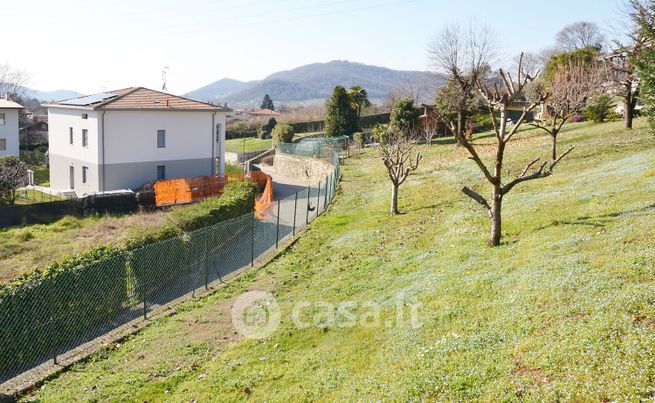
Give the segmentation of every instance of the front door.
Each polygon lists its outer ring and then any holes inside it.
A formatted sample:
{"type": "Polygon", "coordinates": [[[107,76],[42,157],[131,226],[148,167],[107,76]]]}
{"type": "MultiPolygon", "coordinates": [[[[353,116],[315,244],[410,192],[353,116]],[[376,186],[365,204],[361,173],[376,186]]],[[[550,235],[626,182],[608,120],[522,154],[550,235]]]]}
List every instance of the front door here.
{"type": "Polygon", "coordinates": [[[69,168],[70,190],[75,188],[74,173],[74,168],[75,167],[71,166],[69,168]]]}

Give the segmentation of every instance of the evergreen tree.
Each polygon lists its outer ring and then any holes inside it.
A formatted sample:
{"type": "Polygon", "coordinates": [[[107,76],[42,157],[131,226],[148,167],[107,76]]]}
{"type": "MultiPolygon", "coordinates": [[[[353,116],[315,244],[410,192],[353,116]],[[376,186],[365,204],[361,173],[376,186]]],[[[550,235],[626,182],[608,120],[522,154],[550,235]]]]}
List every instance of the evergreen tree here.
{"type": "Polygon", "coordinates": [[[325,123],[325,133],[329,136],[351,135],[356,131],[357,121],[356,111],[352,105],[351,99],[344,87],[340,86],[336,86],[331,97],[328,101],[325,123]]]}
{"type": "Polygon", "coordinates": [[[632,17],[638,28],[644,45],[633,55],[639,74],[641,92],[640,97],[640,101],[646,106],[645,111],[648,117],[651,128],[655,129],[655,48],[653,44],[655,44],[655,2],[649,2],[645,3],[637,2],[632,2],[632,17]]]}
{"type": "Polygon", "coordinates": [[[261,104],[260,108],[263,109],[275,110],[274,104],[269,94],[265,94],[265,95],[261,104]]]}
{"type": "Polygon", "coordinates": [[[394,106],[390,114],[390,123],[391,127],[401,131],[407,136],[410,132],[418,127],[420,113],[414,105],[414,101],[411,97],[407,97],[398,101],[394,106]]]}

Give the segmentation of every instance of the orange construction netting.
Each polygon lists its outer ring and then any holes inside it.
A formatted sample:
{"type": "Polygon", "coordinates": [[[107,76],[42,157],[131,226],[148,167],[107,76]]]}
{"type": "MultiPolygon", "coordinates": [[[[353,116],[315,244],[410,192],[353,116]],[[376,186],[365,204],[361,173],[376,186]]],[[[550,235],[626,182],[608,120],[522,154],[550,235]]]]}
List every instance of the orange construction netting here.
{"type": "Polygon", "coordinates": [[[229,182],[237,182],[249,180],[257,183],[259,190],[263,189],[262,194],[255,201],[255,214],[258,219],[265,219],[269,213],[273,200],[273,191],[272,178],[263,172],[253,171],[247,175],[230,173],[226,176],[207,176],[164,180],[155,182],[154,186],[155,194],[155,201],[157,206],[161,206],[177,204],[190,203],[196,200],[208,197],[222,194],[225,185],[229,182]]]}
{"type": "Polygon", "coordinates": [[[255,171],[250,173],[251,175],[251,179],[259,184],[260,184],[260,181],[265,181],[264,189],[262,194],[259,198],[255,200],[255,216],[259,219],[263,219],[267,217],[269,213],[273,200],[273,191],[272,180],[270,176],[259,172],[255,171]]]}
{"type": "Polygon", "coordinates": [[[154,184],[155,196],[155,201],[157,206],[185,203],[189,203],[195,200],[221,194],[227,181],[227,177],[215,176],[204,176],[197,177],[174,179],[158,181],[154,184]]]}

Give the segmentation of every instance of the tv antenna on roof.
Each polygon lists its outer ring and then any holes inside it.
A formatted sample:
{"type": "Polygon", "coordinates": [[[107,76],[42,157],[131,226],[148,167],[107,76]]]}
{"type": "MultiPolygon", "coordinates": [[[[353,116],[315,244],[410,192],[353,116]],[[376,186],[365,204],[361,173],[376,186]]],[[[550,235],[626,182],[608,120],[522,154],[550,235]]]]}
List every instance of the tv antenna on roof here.
{"type": "Polygon", "coordinates": [[[164,66],[162,72],[162,91],[166,91],[167,89],[167,71],[169,68],[169,66],[164,66]]]}

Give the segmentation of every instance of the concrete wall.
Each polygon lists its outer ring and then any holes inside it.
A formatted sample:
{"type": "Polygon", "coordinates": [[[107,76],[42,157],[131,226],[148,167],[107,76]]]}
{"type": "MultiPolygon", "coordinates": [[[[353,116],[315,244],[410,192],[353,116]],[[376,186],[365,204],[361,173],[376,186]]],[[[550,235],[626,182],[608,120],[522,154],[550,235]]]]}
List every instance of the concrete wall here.
{"type": "Polygon", "coordinates": [[[76,195],[81,196],[86,193],[97,192],[100,188],[99,184],[100,180],[100,168],[98,164],[55,154],[49,154],[50,170],[50,187],[55,190],[64,191],[71,189],[70,184],[70,167],[73,167],[74,181],[74,188],[76,195]],[[82,178],[83,167],[88,167],[87,183],[83,183],[82,178]]]}
{"type": "Polygon", "coordinates": [[[140,187],[146,182],[153,182],[157,180],[157,166],[161,165],[165,167],[166,179],[177,178],[183,178],[209,175],[212,169],[212,164],[213,160],[210,157],[201,159],[173,160],[150,161],[131,163],[107,164],[105,167],[105,189],[120,189],[127,188],[135,190],[140,187]]]}
{"type": "Polygon", "coordinates": [[[334,167],[328,160],[314,158],[295,155],[291,155],[280,153],[275,153],[273,168],[276,174],[308,184],[316,184],[325,180],[325,178],[332,174],[334,167]]]}
{"type": "Polygon", "coordinates": [[[0,156],[12,155],[19,156],[19,137],[18,133],[19,129],[18,114],[18,109],[0,109],[0,114],[5,114],[5,124],[0,126],[0,139],[6,139],[6,150],[0,150],[0,156]]]}

